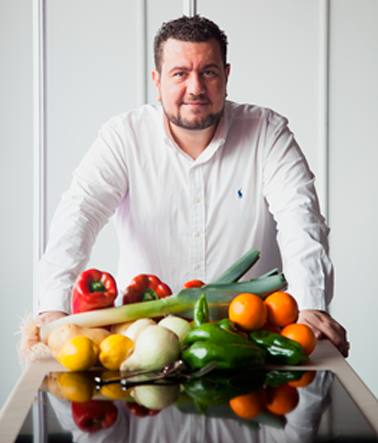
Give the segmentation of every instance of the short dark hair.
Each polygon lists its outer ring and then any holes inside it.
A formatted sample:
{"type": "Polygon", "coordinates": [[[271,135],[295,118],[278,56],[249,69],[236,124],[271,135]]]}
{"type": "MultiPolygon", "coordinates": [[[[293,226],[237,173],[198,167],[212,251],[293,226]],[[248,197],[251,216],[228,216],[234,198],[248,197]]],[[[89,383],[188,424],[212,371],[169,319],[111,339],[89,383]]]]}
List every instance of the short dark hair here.
{"type": "Polygon", "coordinates": [[[154,55],[155,67],[159,73],[161,70],[161,66],[163,50],[163,44],[170,38],[190,42],[204,42],[214,38],[219,44],[224,65],[226,65],[227,55],[227,45],[228,43],[226,34],[212,21],[204,17],[197,15],[191,17],[185,16],[163,23],[156,35],[154,41],[154,55]]]}

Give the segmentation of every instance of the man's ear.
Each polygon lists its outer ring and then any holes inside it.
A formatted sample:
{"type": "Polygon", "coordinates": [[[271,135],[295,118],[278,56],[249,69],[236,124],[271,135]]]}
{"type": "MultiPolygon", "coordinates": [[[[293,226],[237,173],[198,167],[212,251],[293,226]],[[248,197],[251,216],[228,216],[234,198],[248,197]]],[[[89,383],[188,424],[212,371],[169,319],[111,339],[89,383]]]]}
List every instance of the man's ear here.
{"type": "Polygon", "coordinates": [[[228,62],[225,66],[225,71],[226,79],[227,81],[230,74],[231,68],[231,66],[228,62]]]}
{"type": "Polygon", "coordinates": [[[160,74],[156,69],[152,69],[152,80],[155,86],[157,93],[157,100],[159,100],[161,99],[160,90],[160,74]]]}

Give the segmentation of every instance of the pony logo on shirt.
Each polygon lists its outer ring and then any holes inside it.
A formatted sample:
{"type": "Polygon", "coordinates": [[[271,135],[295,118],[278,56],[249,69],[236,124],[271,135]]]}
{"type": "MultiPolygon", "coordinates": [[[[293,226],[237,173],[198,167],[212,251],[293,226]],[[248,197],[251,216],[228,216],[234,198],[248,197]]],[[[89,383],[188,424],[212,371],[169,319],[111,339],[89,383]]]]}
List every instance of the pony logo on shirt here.
{"type": "Polygon", "coordinates": [[[243,198],[243,193],[241,188],[237,190],[237,195],[239,199],[243,198]]]}

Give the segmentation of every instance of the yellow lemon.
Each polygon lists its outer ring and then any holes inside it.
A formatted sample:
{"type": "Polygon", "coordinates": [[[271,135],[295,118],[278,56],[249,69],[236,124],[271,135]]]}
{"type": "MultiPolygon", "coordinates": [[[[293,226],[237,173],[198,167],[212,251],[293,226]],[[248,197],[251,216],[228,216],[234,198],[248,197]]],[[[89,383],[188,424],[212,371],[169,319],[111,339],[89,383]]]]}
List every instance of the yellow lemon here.
{"type": "Polygon", "coordinates": [[[58,385],[60,394],[66,399],[70,401],[79,402],[85,402],[91,399],[95,388],[93,379],[87,375],[83,373],[64,372],[58,374],[57,379],[57,385],[58,385]]]}
{"type": "Polygon", "coordinates": [[[100,350],[99,359],[102,365],[106,368],[110,370],[119,370],[121,364],[133,350],[133,344],[132,340],[125,336],[118,334],[111,334],[100,343],[100,350]]]}
{"type": "Polygon", "coordinates": [[[80,371],[89,369],[96,363],[98,354],[98,348],[92,340],[86,336],[78,335],[65,342],[57,356],[58,362],[68,369],[74,371],[80,371]]]}

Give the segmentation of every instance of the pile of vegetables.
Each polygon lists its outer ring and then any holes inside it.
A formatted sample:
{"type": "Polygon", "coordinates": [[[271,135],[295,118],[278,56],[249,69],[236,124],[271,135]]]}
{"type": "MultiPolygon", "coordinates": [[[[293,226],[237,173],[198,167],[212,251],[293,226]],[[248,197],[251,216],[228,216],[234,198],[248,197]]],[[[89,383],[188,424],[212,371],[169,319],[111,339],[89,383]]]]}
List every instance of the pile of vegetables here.
{"type": "Polygon", "coordinates": [[[74,371],[84,371],[99,365],[107,369],[126,373],[142,371],[158,371],[181,359],[190,371],[202,370],[212,365],[218,370],[251,370],[262,369],[267,362],[294,365],[300,364],[307,359],[307,354],[301,344],[283,335],[278,328],[281,322],[272,329],[272,324],[268,324],[268,309],[262,300],[286,287],[285,277],[276,269],[257,278],[240,282],[240,278],[252,267],[259,257],[259,251],[250,250],[213,282],[208,284],[195,280],[186,283],[178,294],[172,295],[169,286],[153,275],[142,274],[134,278],[123,294],[123,306],[114,307],[117,290],[114,279],[110,274],[93,269],[82,272],[74,286],[72,296],[72,314],[41,327],[41,336],[46,339],[53,356],[67,369],[74,371]],[[252,297],[260,310],[255,311],[248,305],[242,305],[252,297]],[[240,308],[245,310],[240,316],[240,308]]]}
{"type": "MultiPolygon", "coordinates": [[[[264,275],[257,278],[242,282],[238,281],[253,265],[259,258],[260,252],[252,249],[243,256],[212,283],[199,287],[185,287],[178,293],[174,295],[160,295],[155,289],[156,299],[134,303],[130,303],[129,290],[124,291],[124,306],[114,307],[114,296],[108,298],[109,302],[107,306],[97,304],[97,300],[101,299],[104,293],[107,294],[107,286],[102,282],[107,274],[99,271],[100,279],[94,279],[91,270],[85,271],[86,280],[86,289],[81,296],[93,300],[90,309],[73,310],[73,314],[44,325],[41,329],[41,338],[45,340],[52,330],[59,326],[72,323],[87,328],[103,327],[136,320],[142,318],[149,318],[165,316],[171,314],[178,314],[188,318],[192,317],[194,304],[202,293],[206,294],[211,319],[224,318],[227,314],[227,308],[229,303],[236,294],[248,292],[256,294],[262,297],[287,286],[284,275],[275,269],[264,275]],[[102,283],[103,288],[96,284],[102,283]]],[[[79,305],[73,296],[73,307],[79,305]]],[[[72,293],[77,294],[75,290],[77,282],[72,293]]],[[[77,281],[81,281],[81,275],[77,281]]]]}

